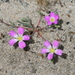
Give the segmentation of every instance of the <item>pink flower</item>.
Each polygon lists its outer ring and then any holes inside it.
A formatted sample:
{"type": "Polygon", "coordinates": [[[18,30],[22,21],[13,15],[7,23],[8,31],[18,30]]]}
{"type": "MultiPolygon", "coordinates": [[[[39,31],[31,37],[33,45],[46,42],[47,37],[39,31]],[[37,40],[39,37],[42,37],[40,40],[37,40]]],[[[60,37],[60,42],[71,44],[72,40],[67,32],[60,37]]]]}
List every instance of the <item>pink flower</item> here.
{"type": "Polygon", "coordinates": [[[20,27],[20,29],[19,27],[17,32],[19,33],[17,34],[13,31],[11,31],[10,30],[9,35],[15,38],[13,39],[12,39],[8,42],[10,45],[10,46],[14,45],[18,40],[18,44],[19,48],[24,49],[22,48],[26,47],[26,43],[22,40],[26,40],[26,41],[30,39],[30,36],[26,35],[22,35],[24,34],[24,28],[20,27]]]}
{"type": "Polygon", "coordinates": [[[59,16],[57,14],[56,16],[54,12],[51,12],[49,16],[45,16],[45,18],[44,18],[47,22],[48,25],[52,25],[53,23],[56,24],[58,23],[59,16]]]}
{"type": "Polygon", "coordinates": [[[47,53],[49,53],[47,57],[49,59],[53,59],[53,57],[54,53],[60,56],[62,55],[63,51],[61,49],[57,49],[59,45],[59,42],[55,40],[52,42],[52,46],[49,41],[45,41],[44,44],[47,48],[42,48],[41,51],[42,54],[47,53]]]}

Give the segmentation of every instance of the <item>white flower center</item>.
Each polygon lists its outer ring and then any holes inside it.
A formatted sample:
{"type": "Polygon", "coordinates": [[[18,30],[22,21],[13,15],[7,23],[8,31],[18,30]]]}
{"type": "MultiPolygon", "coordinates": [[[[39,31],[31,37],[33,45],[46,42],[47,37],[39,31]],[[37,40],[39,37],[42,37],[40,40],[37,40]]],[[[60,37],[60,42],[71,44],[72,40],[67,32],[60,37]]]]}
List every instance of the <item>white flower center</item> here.
{"type": "Polygon", "coordinates": [[[50,19],[51,22],[54,22],[55,20],[54,16],[53,18],[52,16],[50,19]]]}

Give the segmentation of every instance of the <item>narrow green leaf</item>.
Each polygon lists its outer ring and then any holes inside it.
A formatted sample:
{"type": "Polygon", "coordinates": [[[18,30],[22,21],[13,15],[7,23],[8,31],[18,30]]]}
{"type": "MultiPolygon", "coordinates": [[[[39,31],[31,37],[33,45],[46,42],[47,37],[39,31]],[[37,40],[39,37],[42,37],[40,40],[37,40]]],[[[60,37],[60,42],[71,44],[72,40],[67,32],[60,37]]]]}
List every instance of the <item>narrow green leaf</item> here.
{"type": "Polygon", "coordinates": [[[10,21],[11,24],[14,28],[15,25],[16,24],[10,21]]]}
{"type": "Polygon", "coordinates": [[[32,26],[30,24],[19,21],[16,22],[20,22],[18,23],[22,24],[26,27],[32,28],[32,26]]]}
{"type": "Polygon", "coordinates": [[[25,22],[29,22],[31,21],[27,18],[22,18],[21,21],[25,22]]]}
{"type": "Polygon", "coordinates": [[[59,25],[55,25],[55,27],[59,28],[61,26],[59,25]]]}
{"type": "Polygon", "coordinates": [[[30,22],[32,20],[28,17],[26,18],[22,18],[21,21],[26,22],[30,22]]]}
{"type": "Polygon", "coordinates": [[[42,12],[38,11],[38,12],[41,16],[45,16],[42,12]]]}

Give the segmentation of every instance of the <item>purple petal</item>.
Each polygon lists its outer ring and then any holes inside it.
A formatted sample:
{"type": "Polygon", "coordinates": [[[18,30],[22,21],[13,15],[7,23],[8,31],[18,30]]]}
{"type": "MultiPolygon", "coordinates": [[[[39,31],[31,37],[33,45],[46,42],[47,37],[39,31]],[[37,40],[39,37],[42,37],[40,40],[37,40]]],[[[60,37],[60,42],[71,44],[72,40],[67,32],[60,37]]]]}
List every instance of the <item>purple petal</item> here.
{"type": "Polygon", "coordinates": [[[8,34],[13,37],[18,37],[18,36],[14,31],[10,31],[8,34]]]}
{"type": "Polygon", "coordinates": [[[56,49],[55,52],[56,54],[61,56],[63,52],[61,49],[56,49]]]}
{"type": "Polygon", "coordinates": [[[45,48],[42,48],[41,51],[42,54],[50,52],[49,51],[49,50],[45,48]]]}
{"type": "Polygon", "coordinates": [[[12,39],[8,42],[10,45],[10,46],[14,45],[18,40],[16,39],[12,39]]]}
{"type": "Polygon", "coordinates": [[[48,25],[52,25],[52,22],[48,21],[47,23],[48,25]]]}
{"type": "Polygon", "coordinates": [[[23,35],[24,33],[24,28],[20,27],[18,29],[18,34],[23,35]]]}
{"type": "Polygon", "coordinates": [[[50,16],[55,16],[55,14],[56,13],[52,12],[51,11],[50,16]]]}
{"type": "Polygon", "coordinates": [[[49,41],[45,41],[44,44],[44,46],[48,47],[46,48],[51,48],[51,45],[49,41]]]}
{"type": "Polygon", "coordinates": [[[19,48],[23,49],[25,46],[26,48],[26,46],[25,42],[21,41],[19,41],[18,46],[19,44],[19,48]]]}
{"type": "Polygon", "coordinates": [[[49,21],[50,17],[49,16],[45,16],[44,20],[49,21]]]}
{"type": "Polygon", "coordinates": [[[55,55],[53,53],[49,53],[47,57],[49,59],[53,59],[53,55],[55,55]]]}
{"type": "Polygon", "coordinates": [[[57,15],[55,15],[55,19],[58,20],[59,18],[59,16],[57,15]]]}
{"type": "Polygon", "coordinates": [[[28,35],[24,35],[23,38],[23,40],[30,40],[30,36],[28,35]]]}
{"type": "Polygon", "coordinates": [[[55,40],[54,40],[52,44],[54,48],[57,48],[59,46],[59,42],[55,40]]]}
{"type": "Polygon", "coordinates": [[[59,22],[57,21],[52,22],[55,24],[56,24],[59,22]]]}

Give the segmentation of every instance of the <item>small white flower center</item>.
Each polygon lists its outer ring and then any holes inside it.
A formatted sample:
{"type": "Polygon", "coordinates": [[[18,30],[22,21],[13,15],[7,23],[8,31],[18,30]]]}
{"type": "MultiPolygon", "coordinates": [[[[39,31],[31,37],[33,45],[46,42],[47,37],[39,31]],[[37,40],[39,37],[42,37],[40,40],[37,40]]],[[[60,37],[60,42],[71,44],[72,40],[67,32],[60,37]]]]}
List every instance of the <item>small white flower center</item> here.
{"type": "Polygon", "coordinates": [[[55,20],[54,16],[53,18],[52,16],[50,19],[51,22],[54,22],[55,20]]]}
{"type": "Polygon", "coordinates": [[[50,49],[50,52],[53,53],[55,52],[55,49],[51,48],[53,49],[50,49]]]}
{"type": "Polygon", "coordinates": [[[19,36],[17,39],[20,41],[22,41],[23,40],[22,36],[19,36]]]}

